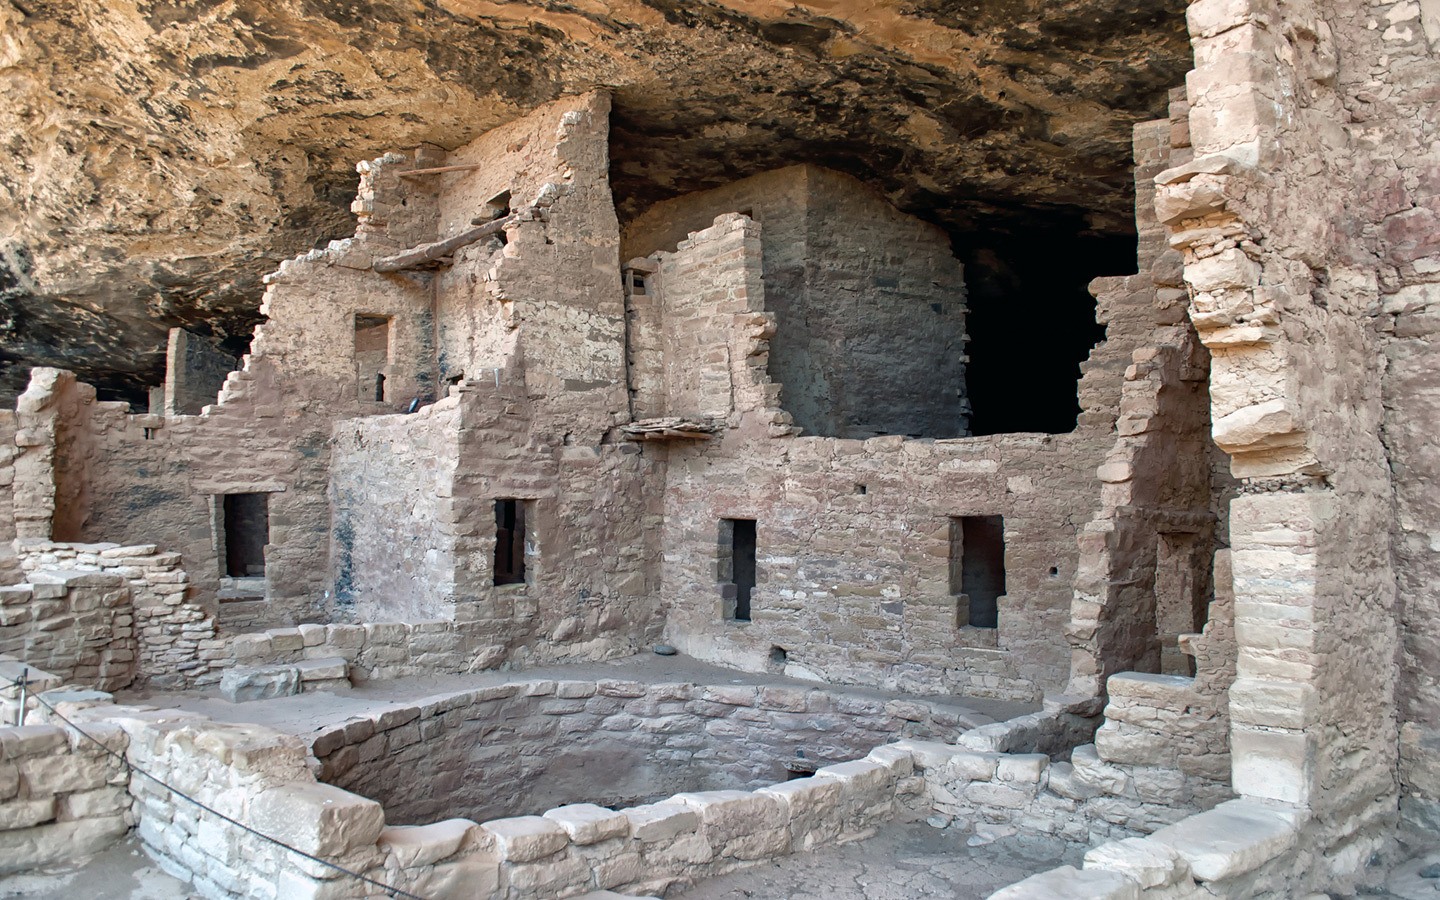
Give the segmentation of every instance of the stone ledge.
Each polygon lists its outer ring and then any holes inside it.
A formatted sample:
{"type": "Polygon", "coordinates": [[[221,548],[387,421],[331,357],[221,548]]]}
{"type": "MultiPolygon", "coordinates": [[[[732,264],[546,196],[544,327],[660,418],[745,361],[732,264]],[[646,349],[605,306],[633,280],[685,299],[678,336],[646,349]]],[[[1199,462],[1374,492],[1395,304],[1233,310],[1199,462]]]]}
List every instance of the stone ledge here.
{"type": "Polygon", "coordinates": [[[1155,832],[1150,838],[1172,848],[1188,862],[1197,880],[1211,882],[1235,877],[1251,871],[1291,849],[1295,845],[1301,818],[1298,810],[1238,798],[1222,804],[1211,810],[1195,815],[1155,832]]]}

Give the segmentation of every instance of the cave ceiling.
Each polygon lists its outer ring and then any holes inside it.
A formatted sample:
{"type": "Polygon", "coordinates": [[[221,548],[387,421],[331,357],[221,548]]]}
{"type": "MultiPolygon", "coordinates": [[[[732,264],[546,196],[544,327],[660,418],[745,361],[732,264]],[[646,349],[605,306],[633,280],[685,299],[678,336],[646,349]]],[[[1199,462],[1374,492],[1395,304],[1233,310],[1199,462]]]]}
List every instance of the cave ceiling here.
{"type": "Polygon", "coordinates": [[[428,142],[451,148],[562,94],[602,87],[613,92],[612,181],[622,222],[660,199],[802,160],[849,172],[884,193],[900,208],[941,225],[957,238],[987,233],[1018,241],[1057,228],[1121,236],[1131,229],[1131,125],[1163,114],[1167,96],[1191,65],[1179,0],[817,0],[813,2],[634,0],[565,2],[246,0],[152,3],[117,0],[0,0],[0,395],[13,394],[34,364],[69,367],[114,396],[137,396],[162,377],[165,329],[180,324],[242,350],[258,318],[262,276],[287,257],[351,232],[355,161],[428,142]]]}

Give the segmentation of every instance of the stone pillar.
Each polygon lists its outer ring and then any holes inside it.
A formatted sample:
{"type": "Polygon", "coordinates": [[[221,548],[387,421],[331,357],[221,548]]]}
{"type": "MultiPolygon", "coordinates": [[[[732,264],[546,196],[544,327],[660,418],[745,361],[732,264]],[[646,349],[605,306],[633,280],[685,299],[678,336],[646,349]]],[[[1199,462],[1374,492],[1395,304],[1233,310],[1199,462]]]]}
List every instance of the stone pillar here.
{"type": "Polygon", "coordinates": [[[1344,135],[1316,124],[1344,113],[1335,84],[1333,36],[1318,5],[1276,6],[1268,0],[1197,0],[1187,10],[1197,67],[1187,78],[1194,160],[1157,175],[1156,211],[1173,247],[1184,252],[1192,322],[1212,356],[1210,393],[1214,440],[1229,456],[1242,490],[1231,509],[1238,676],[1230,692],[1234,788],[1244,796],[1297,805],[1312,814],[1310,835],[1322,848],[1351,841],[1333,871],[1361,867],[1395,809],[1394,580],[1389,568],[1389,474],[1378,438],[1382,419],[1376,346],[1364,318],[1366,275],[1333,262],[1348,214],[1341,191],[1344,135]],[[1289,41],[1298,32],[1315,45],[1303,56],[1294,53],[1289,41]]]}

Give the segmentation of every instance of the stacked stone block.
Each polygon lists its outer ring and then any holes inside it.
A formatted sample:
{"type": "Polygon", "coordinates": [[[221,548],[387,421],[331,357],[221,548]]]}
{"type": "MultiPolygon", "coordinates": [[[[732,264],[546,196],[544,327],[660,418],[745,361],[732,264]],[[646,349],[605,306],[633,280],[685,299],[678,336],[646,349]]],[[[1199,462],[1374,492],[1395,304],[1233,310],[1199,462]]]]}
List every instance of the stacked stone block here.
{"type": "Polygon", "coordinates": [[[503,647],[476,644],[465,628],[453,622],[437,620],[406,622],[381,622],[362,624],[310,624],[233,636],[225,644],[225,666],[271,666],[334,658],[343,660],[356,681],[384,680],[423,674],[461,673],[493,667],[503,659],[503,647]]]}
{"type": "Polygon", "coordinates": [[[128,685],[136,676],[156,686],[177,687],[215,684],[229,658],[212,616],[189,599],[189,577],[177,553],[160,551],[154,544],[123,546],[114,543],[78,544],[23,539],[15,544],[28,578],[37,584],[61,579],[77,585],[95,580],[111,586],[115,622],[96,633],[95,641],[112,641],[111,658],[128,662],[124,683],[108,678],[98,684],[83,674],[67,674],[68,679],[109,690],[128,685]]]}
{"type": "MultiPolygon", "coordinates": [[[[693,792],[618,812],[582,803],[559,807],[538,815],[482,821],[454,819],[418,826],[388,826],[379,803],[313,780],[301,740],[257,726],[223,724],[175,711],[98,704],[68,711],[82,728],[127,751],[130,762],[202,803],[288,845],[385,884],[437,900],[450,897],[556,898],[586,895],[592,891],[657,892],[788,853],[869,836],[923,790],[907,750],[884,745],[865,758],[820,768],[809,778],[746,791],[693,792]]],[[[206,897],[383,897],[384,890],[289,853],[277,845],[236,828],[141,776],[129,780],[139,837],[167,871],[190,882],[206,897]]],[[[41,753],[51,759],[67,738],[63,731],[46,726],[13,739],[17,759],[41,753]]],[[[123,825],[128,799],[121,790],[97,804],[123,825]]],[[[8,761],[13,738],[0,731],[8,761]]]]}
{"type": "Polygon", "coordinates": [[[134,682],[137,669],[137,646],[131,596],[123,577],[112,574],[65,569],[36,569],[28,572],[28,583],[0,588],[0,653],[10,655],[35,668],[45,669],[65,680],[107,690],[123,688],[134,682]]]}
{"type": "MultiPolygon", "coordinates": [[[[125,789],[127,776],[121,763],[96,743],[71,730],[48,724],[0,727],[0,876],[73,861],[103,849],[124,835],[131,825],[130,798],[125,789]]],[[[96,726],[85,729],[108,749],[123,752],[127,743],[123,732],[113,726],[96,726]]]]}

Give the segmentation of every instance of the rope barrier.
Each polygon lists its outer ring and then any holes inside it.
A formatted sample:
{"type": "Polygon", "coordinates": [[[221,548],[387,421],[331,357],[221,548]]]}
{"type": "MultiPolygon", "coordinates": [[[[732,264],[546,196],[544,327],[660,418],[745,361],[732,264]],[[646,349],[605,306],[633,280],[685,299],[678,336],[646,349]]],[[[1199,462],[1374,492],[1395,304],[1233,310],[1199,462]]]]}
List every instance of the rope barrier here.
{"type": "MultiPolygon", "coordinates": [[[[148,779],[167,791],[249,834],[291,853],[339,872],[345,875],[386,892],[389,896],[411,900],[427,900],[425,898],[363,875],[338,864],[294,847],[261,832],[209,806],[133,764],[122,754],[115,751],[62,715],[38,693],[33,695],[34,699],[60,721],[99,747],[107,754],[120,761],[127,770],[148,779]]],[[[29,681],[27,673],[18,681],[7,677],[3,679],[12,686],[20,688],[23,696],[29,681]]],[[[23,722],[23,707],[19,714],[23,722]]]]}

